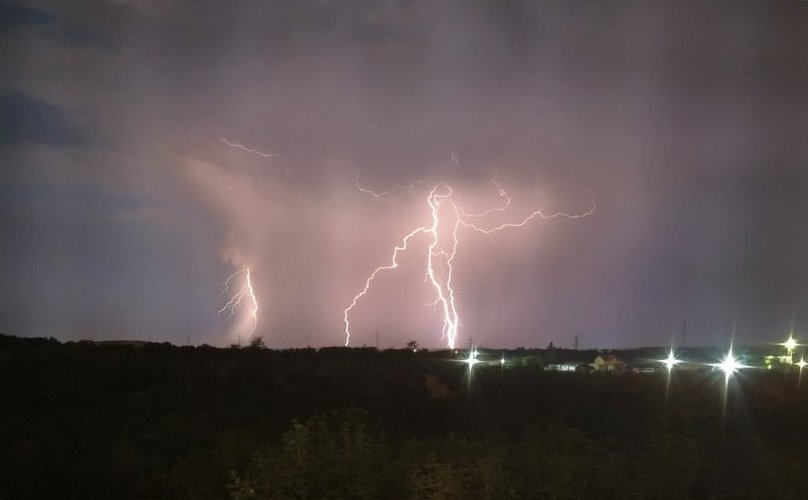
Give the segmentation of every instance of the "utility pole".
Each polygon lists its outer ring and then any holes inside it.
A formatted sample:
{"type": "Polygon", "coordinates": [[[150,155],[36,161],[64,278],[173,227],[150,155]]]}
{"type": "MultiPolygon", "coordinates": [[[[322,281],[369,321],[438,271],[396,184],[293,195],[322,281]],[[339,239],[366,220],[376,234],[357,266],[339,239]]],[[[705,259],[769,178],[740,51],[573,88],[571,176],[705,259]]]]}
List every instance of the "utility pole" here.
{"type": "Polygon", "coordinates": [[[579,336],[577,333],[574,338],[574,349],[577,350],[579,349],[579,336]]]}

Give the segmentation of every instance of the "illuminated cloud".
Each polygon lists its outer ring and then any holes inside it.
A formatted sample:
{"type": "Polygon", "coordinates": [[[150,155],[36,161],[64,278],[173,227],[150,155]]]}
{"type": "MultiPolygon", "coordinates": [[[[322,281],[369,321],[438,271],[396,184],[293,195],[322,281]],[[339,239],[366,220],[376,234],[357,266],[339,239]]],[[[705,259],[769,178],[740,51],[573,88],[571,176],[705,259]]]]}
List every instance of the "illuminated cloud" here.
{"type": "MultiPolygon", "coordinates": [[[[607,5],[479,0],[392,2],[258,2],[238,5],[187,0],[55,2],[27,0],[0,24],[3,47],[13,56],[0,74],[3,96],[0,198],[3,257],[0,268],[0,331],[74,338],[95,335],[224,343],[219,286],[231,272],[249,265],[262,312],[256,332],[272,346],[343,344],[342,312],[370,271],[389,260],[391,248],[426,216],[422,190],[441,180],[456,189],[458,204],[469,216],[506,203],[489,181],[491,168],[512,199],[507,212],[527,217],[536,209],[573,213],[597,199],[598,215],[572,224],[535,224],[491,238],[472,230],[453,264],[465,333],[490,346],[571,345],[576,331],[594,346],[663,344],[671,327],[687,317],[693,342],[718,343],[728,311],[738,309],[741,340],[779,330],[794,316],[796,332],[805,330],[806,233],[798,215],[808,209],[805,128],[799,106],[806,86],[804,13],[755,2],[728,17],[723,7],[708,2],[671,8],[642,3],[616,12],[607,5]],[[396,191],[382,202],[356,192],[357,173],[362,186],[377,193],[396,191]]],[[[433,285],[408,279],[424,272],[422,259],[402,254],[401,269],[376,283],[352,322],[352,345],[372,344],[376,329],[384,346],[402,346],[414,337],[424,346],[438,345],[442,319],[421,306],[433,285]]],[[[486,230],[517,220],[495,211],[486,230]]]]}

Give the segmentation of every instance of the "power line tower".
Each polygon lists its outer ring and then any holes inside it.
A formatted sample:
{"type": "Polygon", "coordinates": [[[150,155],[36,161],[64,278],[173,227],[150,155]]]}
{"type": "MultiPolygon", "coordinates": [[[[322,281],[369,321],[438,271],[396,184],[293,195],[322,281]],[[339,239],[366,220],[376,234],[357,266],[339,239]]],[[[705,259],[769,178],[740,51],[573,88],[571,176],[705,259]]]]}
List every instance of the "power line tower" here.
{"type": "Polygon", "coordinates": [[[577,350],[579,349],[579,336],[577,333],[574,338],[574,349],[577,350]]]}

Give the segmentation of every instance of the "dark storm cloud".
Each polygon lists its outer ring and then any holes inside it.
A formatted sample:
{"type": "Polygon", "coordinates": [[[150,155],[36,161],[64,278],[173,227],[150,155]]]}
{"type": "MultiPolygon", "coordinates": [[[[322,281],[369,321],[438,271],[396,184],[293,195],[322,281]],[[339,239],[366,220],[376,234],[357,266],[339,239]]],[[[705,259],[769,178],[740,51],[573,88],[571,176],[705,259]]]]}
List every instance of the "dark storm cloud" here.
{"type": "Polygon", "coordinates": [[[0,3],[0,31],[5,31],[15,27],[33,24],[40,24],[51,20],[51,16],[44,12],[11,2],[0,3]]]}
{"type": "MultiPolygon", "coordinates": [[[[736,319],[741,339],[771,341],[792,323],[808,329],[807,161],[808,89],[808,7],[799,1],[703,2],[354,1],[250,2],[121,0],[8,4],[0,40],[8,57],[0,76],[4,124],[0,158],[7,169],[0,176],[13,217],[2,225],[6,269],[15,269],[4,283],[0,330],[80,336],[114,327],[123,336],[183,339],[190,329],[200,341],[224,327],[216,317],[218,284],[231,268],[220,256],[252,262],[263,298],[261,332],[273,345],[340,342],[341,310],[372,267],[385,263],[392,243],[425,215],[421,193],[405,193],[394,205],[360,197],[353,187],[354,175],[378,189],[423,178],[455,182],[470,205],[496,202],[496,192],[487,183],[489,168],[513,191],[517,211],[540,204],[571,211],[585,209],[590,188],[599,206],[594,217],[574,222],[552,221],[493,238],[464,235],[457,276],[463,335],[493,345],[569,344],[578,331],[584,345],[660,344],[687,318],[694,342],[722,343],[736,319]],[[225,147],[222,137],[283,156],[293,169],[225,147]],[[51,315],[39,316],[32,281],[49,283],[51,315]],[[102,308],[96,301],[95,287],[116,291],[102,308]],[[127,294],[146,298],[150,289],[166,300],[126,300],[127,294]],[[76,328],[66,333],[54,326],[71,318],[76,328]],[[73,241],[74,253],[51,239],[73,241]],[[48,197],[60,200],[50,209],[41,208],[48,197]]],[[[384,281],[356,314],[359,343],[369,342],[378,327],[393,346],[416,336],[424,344],[437,344],[433,318],[418,308],[427,299],[418,277],[422,264],[413,253],[407,272],[384,281]]]]}
{"type": "Polygon", "coordinates": [[[31,99],[19,93],[9,92],[0,95],[0,145],[18,144],[22,142],[30,142],[61,146],[80,143],[78,131],[69,125],[59,109],[44,102],[31,99]]]}

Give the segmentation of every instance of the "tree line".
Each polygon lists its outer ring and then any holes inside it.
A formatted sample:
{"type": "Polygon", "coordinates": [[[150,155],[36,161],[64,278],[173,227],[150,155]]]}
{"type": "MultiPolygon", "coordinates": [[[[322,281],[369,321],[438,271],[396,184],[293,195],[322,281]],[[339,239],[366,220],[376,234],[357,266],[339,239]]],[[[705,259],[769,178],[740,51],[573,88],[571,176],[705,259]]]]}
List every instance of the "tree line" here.
{"type": "Polygon", "coordinates": [[[725,407],[723,403],[724,376],[708,373],[638,374],[603,375],[547,372],[512,351],[509,364],[476,365],[471,373],[453,352],[330,348],[275,351],[258,344],[246,348],[180,347],[167,344],[73,342],[0,336],[0,498],[191,498],[195,499],[344,498],[571,498],[804,498],[808,434],[808,393],[796,372],[747,371],[731,382],[725,407]]]}

